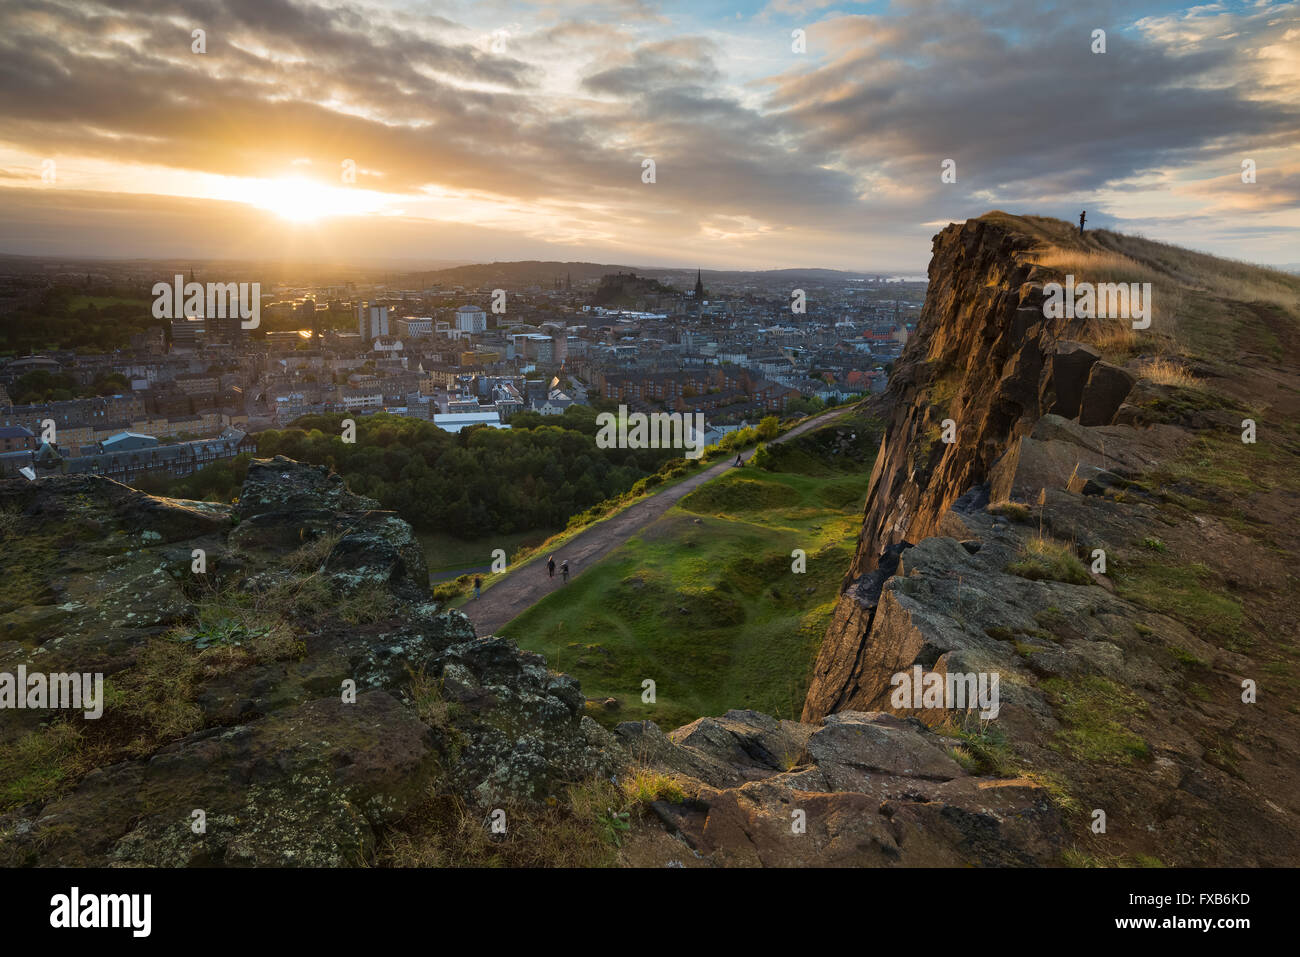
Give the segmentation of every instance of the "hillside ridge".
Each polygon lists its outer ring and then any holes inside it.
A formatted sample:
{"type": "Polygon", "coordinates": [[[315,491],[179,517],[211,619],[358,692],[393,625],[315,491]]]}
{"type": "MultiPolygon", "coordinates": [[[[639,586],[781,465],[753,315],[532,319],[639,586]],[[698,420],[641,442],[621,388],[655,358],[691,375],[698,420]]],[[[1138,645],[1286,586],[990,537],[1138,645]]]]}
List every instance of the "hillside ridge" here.
{"type": "Polygon", "coordinates": [[[884,437],[872,476],[858,547],[816,664],[802,719],[810,723],[844,710],[888,710],[968,734],[971,726],[951,710],[893,707],[891,677],[920,666],[926,673],[1000,673],[1003,712],[972,742],[977,749],[994,744],[1000,766],[1051,782],[1063,809],[1106,810],[1113,823],[1104,838],[1074,821],[1080,853],[1111,861],[1148,858],[1181,864],[1293,864],[1300,849],[1290,764],[1300,738],[1294,707],[1294,540],[1300,455],[1296,432],[1299,284],[1292,277],[1105,231],[1083,235],[1059,221],[995,213],[948,227],[935,237],[929,289],[917,331],[890,379],[884,437]],[[1069,276],[1078,282],[1150,282],[1153,311],[1149,328],[1139,331],[1140,320],[1047,317],[1044,288],[1069,276]],[[1245,681],[1259,696],[1244,703],[1245,681]]]}

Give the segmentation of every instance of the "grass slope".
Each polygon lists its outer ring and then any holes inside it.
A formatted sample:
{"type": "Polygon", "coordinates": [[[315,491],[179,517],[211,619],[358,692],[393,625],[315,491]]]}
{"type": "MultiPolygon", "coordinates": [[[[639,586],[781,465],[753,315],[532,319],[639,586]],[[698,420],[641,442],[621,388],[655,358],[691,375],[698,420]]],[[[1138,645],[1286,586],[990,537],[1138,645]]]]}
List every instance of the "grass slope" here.
{"type": "MultiPolygon", "coordinates": [[[[524,647],[544,654],[552,668],[578,677],[588,698],[616,697],[622,707],[616,712],[592,711],[604,723],[649,718],[668,728],[733,708],[752,708],[783,717],[798,717],[807,688],[811,667],[834,606],[842,576],[851,559],[872,462],[841,457],[830,466],[817,453],[820,432],[844,428],[838,422],[797,440],[804,449],[788,460],[818,474],[736,469],[694,491],[646,530],[500,630],[524,647]],[[656,683],[656,703],[642,703],[642,682],[649,678],[656,683]],[[806,552],[806,572],[792,572],[794,548],[806,552]]],[[[863,446],[875,444],[863,427],[863,446]]]]}

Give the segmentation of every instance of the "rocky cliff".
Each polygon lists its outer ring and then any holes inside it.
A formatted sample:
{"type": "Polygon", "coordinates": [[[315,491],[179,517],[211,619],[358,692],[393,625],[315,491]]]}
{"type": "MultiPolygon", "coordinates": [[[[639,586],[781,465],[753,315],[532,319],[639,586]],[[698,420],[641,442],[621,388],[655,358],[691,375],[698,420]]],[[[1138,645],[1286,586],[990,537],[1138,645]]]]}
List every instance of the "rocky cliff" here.
{"type": "Polygon", "coordinates": [[[1292,278],[1105,232],[1080,237],[1063,222],[993,214],[946,228],[935,239],[924,313],[890,381],[888,424],[872,476],[859,545],[815,666],[802,720],[813,723],[843,711],[886,711],[915,717],[994,749],[1001,768],[1050,783],[1063,810],[1105,812],[1111,822],[1103,837],[1079,819],[1069,823],[1079,855],[1186,863],[1295,863],[1300,847],[1291,771],[1300,737],[1295,712],[1294,529],[1300,459],[1295,425],[1300,287],[1292,278]],[[1157,309],[1150,331],[1137,334],[1128,320],[1046,318],[1043,287],[1068,273],[1096,281],[1150,280],[1157,309]],[[894,705],[892,677],[919,668],[924,674],[1000,674],[1001,714],[977,727],[966,709],[894,705]],[[1256,442],[1242,442],[1247,419],[1258,429],[1256,442]]]}

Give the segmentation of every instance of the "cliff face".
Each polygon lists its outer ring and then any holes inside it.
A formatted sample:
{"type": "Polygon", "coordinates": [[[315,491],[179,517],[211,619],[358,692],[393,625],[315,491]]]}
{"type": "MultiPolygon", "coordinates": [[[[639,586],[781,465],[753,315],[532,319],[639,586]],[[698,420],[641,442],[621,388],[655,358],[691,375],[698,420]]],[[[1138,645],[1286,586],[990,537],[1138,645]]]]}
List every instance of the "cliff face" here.
{"type": "Polygon", "coordinates": [[[1045,318],[1043,285],[1054,276],[1031,261],[1041,241],[997,217],[950,225],[934,238],[927,296],[915,333],[892,375],[887,393],[892,410],[870,481],[862,534],[819,656],[803,719],[813,720],[850,706],[878,705],[879,683],[860,686],[865,641],[883,580],[894,574],[901,547],[941,533],[943,520],[961,496],[969,494],[975,504],[1006,499],[1011,490],[1005,481],[987,486],[998,464],[1007,469],[1022,437],[1028,436],[1049,411],[1077,420],[1084,405],[1092,411],[1092,426],[1105,426],[1115,421],[1134,381],[1132,375],[1100,359],[1100,352],[1074,339],[1088,332],[1086,319],[1045,318]]]}
{"type": "MultiPolygon", "coordinates": [[[[1079,235],[1064,222],[992,214],[947,228],[935,237],[927,299],[914,336],[890,381],[886,433],[872,474],[859,543],[818,656],[801,720],[812,724],[846,712],[891,712],[951,733],[1007,772],[1055,782],[1064,808],[1076,802],[1111,815],[1111,839],[1094,843],[1078,823],[1081,844],[1105,843],[1108,858],[1145,854],[1178,863],[1292,863],[1300,853],[1300,818],[1275,761],[1300,749],[1300,724],[1280,703],[1247,698],[1272,660],[1292,660],[1298,633],[1290,605],[1296,549],[1289,525],[1300,511],[1300,449],[1295,430],[1300,284],[1291,277],[1256,269],[1258,287],[1242,283],[1241,266],[1112,233],[1079,235]],[[1135,336],[1129,320],[1045,319],[1043,285],[1092,270],[1091,280],[1151,279],[1158,311],[1150,332],[1135,336]],[[973,709],[938,701],[894,701],[895,675],[998,675],[1001,709],[991,723],[976,722],[973,709]],[[1266,445],[1241,441],[1246,419],[1269,434],[1266,445]]],[[[1273,684],[1285,698],[1295,686],[1289,676],[1273,684]]]]}
{"type": "Polygon", "coordinates": [[[1040,270],[1020,260],[1031,241],[1000,226],[976,220],[948,227],[935,238],[925,305],[914,335],[891,378],[888,391],[894,407],[871,478],[861,542],[849,575],[853,579],[873,570],[886,547],[905,540],[918,541],[936,532],[939,516],[965,489],[983,480],[1012,437],[1039,417],[1048,383],[1044,358],[1063,331],[1044,322],[1041,307],[1041,283],[1033,282],[1040,270]],[[942,422],[948,418],[956,424],[956,442],[950,447],[942,441],[942,422]]]}
{"type": "Polygon", "coordinates": [[[1065,321],[1051,323],[1043,318],[1041,270],[1022,261],[1033,240],[1000,224],[975,220],[949,226],[935,237],[926,300],[915,333],[891,377],[888,392],[893,409],[870,480],[866,511],[858,548],[820,653],[803,718],[812,721],[862,701],[858,682],[864,666],[863,649],[882,577],[872,575],[886,550],[903,542],[917,542],[938,532],[940,518],[965,491],[984,481],[1013,438],[1031,428],[1051,398],[1050,356],[1058,339],[1066,338],[1065,321]],[[943,442],[944,420],[949,420],[956,442],[943,442]]]}

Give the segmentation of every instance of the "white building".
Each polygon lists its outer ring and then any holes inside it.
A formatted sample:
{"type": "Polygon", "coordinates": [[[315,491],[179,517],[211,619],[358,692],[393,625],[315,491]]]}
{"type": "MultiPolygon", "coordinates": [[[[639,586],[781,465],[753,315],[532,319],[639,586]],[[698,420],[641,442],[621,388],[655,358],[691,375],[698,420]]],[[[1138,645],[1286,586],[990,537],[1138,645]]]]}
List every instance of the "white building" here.
{"type": "Polygon", "coordinates": [[[463,305],[456,310],[456,327],[459,331],[472,334],[484,332],[486,328],[486,315],[483,309],[472,305],[463,305]]]}
{"type": "Polygon", "coordinates": [[[363,340],[368,341],[382,336],[386,337],[390,335],[389,320],[389,310],[387,306],[370,306],[365,302],[361,302],[357,308],[359,334],[363,340]]]}
{"type": "Polygon", "coordinates": [[[509,425],[501,423],[498,412],[435,414],[432,420],[436,426],[445,431],[456,433],[467,427],[477,425],[487,425],[493,428],[502,429],[510,429],[509,425]]]}
{"type": "Polygon", "coordinates": [[[377,409],[383,407],[383,395],[380,389],[356,389],[354,390],[343,390],[342,398],[345,409],[350,411],[358,409],[377,409]]]}
{"type": "Polygon", "coordinates": [[[408,338],[418,338],[431,336],[433,332],[433,317],[405,317],[398,320],[398,326],[401,335],[408,338]]]}

